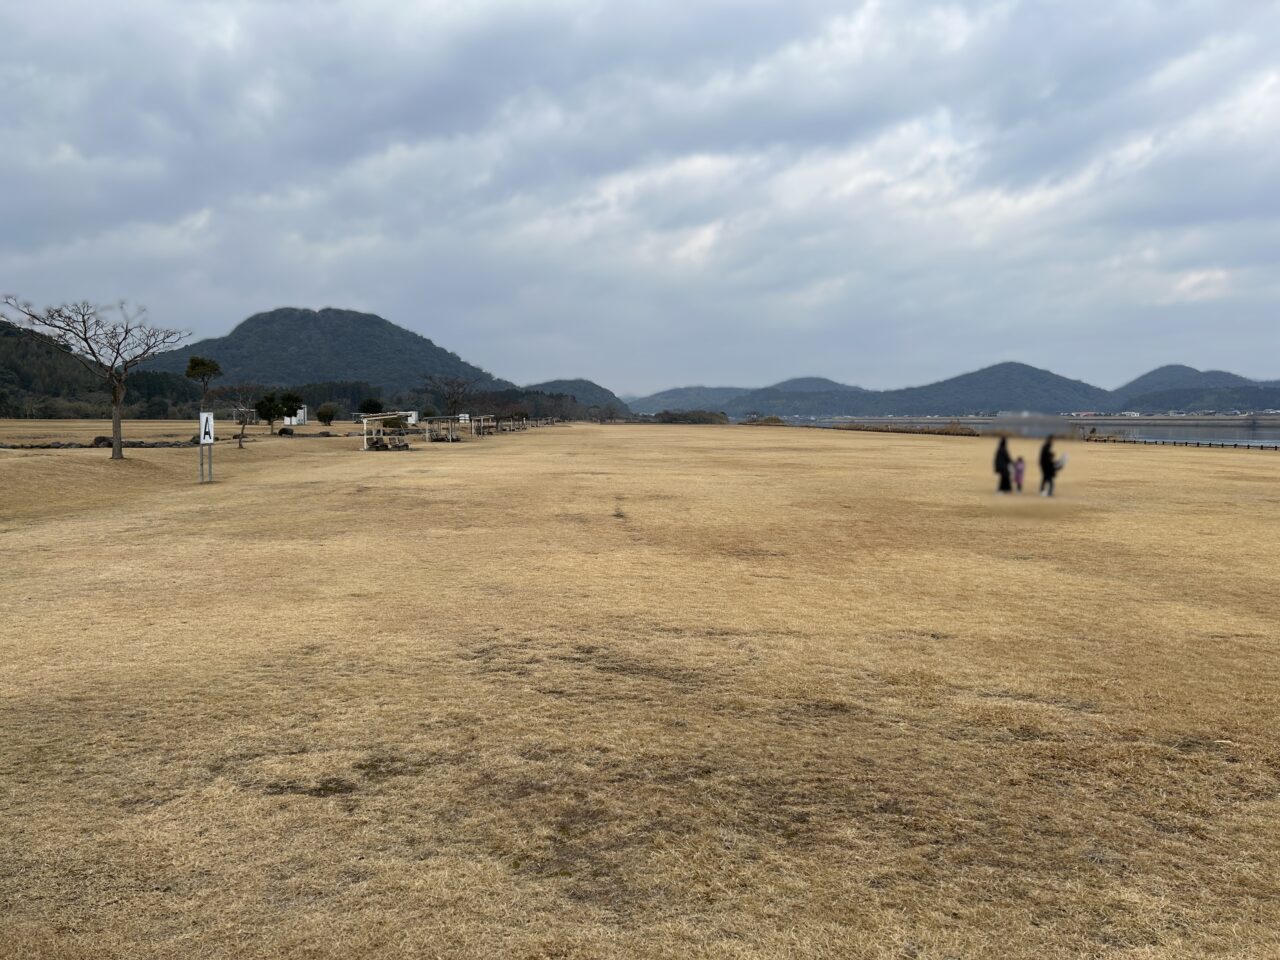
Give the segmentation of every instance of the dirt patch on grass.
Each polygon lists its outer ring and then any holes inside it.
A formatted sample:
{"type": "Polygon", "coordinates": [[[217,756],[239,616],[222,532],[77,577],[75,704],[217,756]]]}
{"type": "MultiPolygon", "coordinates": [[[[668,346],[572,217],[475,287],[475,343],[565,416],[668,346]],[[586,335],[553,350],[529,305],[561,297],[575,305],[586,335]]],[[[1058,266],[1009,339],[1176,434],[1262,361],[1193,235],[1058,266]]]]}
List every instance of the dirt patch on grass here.
{"type": "Polygon", "coordinates": [[[264,785],[260,788],[265,795],[274,796],[287,794],[314,797],[323,797],[340,796],[356,793],[358,786],[348,779],[337,777],[326,777],[314,782],[304,783],[292,780],[276,781],[264,785]]]}

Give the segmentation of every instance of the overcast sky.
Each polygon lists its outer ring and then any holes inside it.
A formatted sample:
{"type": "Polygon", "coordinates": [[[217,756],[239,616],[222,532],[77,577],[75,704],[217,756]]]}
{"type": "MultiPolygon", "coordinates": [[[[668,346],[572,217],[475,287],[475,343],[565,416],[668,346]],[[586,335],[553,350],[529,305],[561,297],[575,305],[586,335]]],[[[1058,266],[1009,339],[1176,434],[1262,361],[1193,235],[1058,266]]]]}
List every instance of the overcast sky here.
{"type": "Polygon", "coordinates": [[[144,303],[156,322],[221,336],[249,314],[285,304],[374,311],[517,383],[581,375],[634,394],[693,383],[757,386],[795,375],[820,375],[873,388],[920,384],[1003,360],[1021,360],[1109,388],[1166,361],[1280,378],[1280,3],[1263,0],[1010,0],[986,3],[646,0],[642,3],[536,0],[529,2],[50,0],[0,5],[0,290],[42,303],[82,299],[144,303]]]}

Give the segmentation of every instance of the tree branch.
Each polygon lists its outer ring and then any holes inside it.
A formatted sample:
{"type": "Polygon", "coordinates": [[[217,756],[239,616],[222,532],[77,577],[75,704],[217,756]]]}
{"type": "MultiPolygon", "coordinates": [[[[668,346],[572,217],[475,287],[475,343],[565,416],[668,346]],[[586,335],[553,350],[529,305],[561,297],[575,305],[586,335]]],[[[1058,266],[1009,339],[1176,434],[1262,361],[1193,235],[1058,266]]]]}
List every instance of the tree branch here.
{"type": "Polygon", "coordinates": [[[39,311],[30,303],[9,295],[0,299],[0,307],[7,307],[17,312],[20,317],[16,322],[1,308],[0,316],[45,338],[51,345],[74,357],[94,375],[107,382],[122,382],[130,369],[190,336],[186,331],[151,326],[143,322],[146,314],[145,307],[131,312],[123,301],[115,307],[122,319],[112,322],[103,317],[106,309],[85,301],[48,307],[39,311]]]}

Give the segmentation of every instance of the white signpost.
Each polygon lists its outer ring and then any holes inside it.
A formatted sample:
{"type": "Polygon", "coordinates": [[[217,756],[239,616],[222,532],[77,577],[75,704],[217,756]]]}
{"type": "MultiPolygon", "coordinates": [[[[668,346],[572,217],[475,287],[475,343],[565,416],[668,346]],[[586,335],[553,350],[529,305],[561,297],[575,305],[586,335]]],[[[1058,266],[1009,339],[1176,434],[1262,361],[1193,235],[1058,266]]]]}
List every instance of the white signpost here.
{"type": "Polygon", "coordinates": [[[215,441],[214,430],[214,414],[210,412],[200,412],[199,425],[200,477],[200,483],[213,482],[213,450],[215,441]],[[207,459],[208,463],[207,482],[206,479],[206,446],[208,450],[207,459]]]}

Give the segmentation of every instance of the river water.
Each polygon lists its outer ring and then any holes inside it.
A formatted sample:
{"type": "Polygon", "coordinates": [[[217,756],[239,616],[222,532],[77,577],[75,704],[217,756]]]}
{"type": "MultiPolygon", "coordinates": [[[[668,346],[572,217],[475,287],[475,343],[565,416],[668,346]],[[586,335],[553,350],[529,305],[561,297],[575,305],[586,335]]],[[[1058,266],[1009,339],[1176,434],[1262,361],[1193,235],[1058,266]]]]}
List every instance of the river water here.
{"type": "MultiPolygon", "coordinates": [[[[960,417],[953,420],[983,433],[1003,433],[1032,437],[1052,433],[1061,437],[1082,438],[1092,430],[1100,437],[1113,436],[1127,440],[1169,443],[1221,443],[1268,447],[1280,445],[1280,417],[1267,415],[1260,417],[1125,418],[1121,417],[1006,417],[994,418],[960,417]]],[[[949,422],[949,418],[835,418],[818,422],[827,427],[850,421],[883,426],[912,426],[943,427],[949,422]]]]}
{"type": "Polygon", "coordinates": [[[1118,426],[1111,424],[1099,429],[1099,433],[1111,434],[1129,439],[1184,443],[1189,442],[1239,443],[1254,446],[1280,444],[1280,425],[1221,422],[1190,421],[1177,424],[1143,424],[1140,420],[1131,426],[1118,426]]]}

